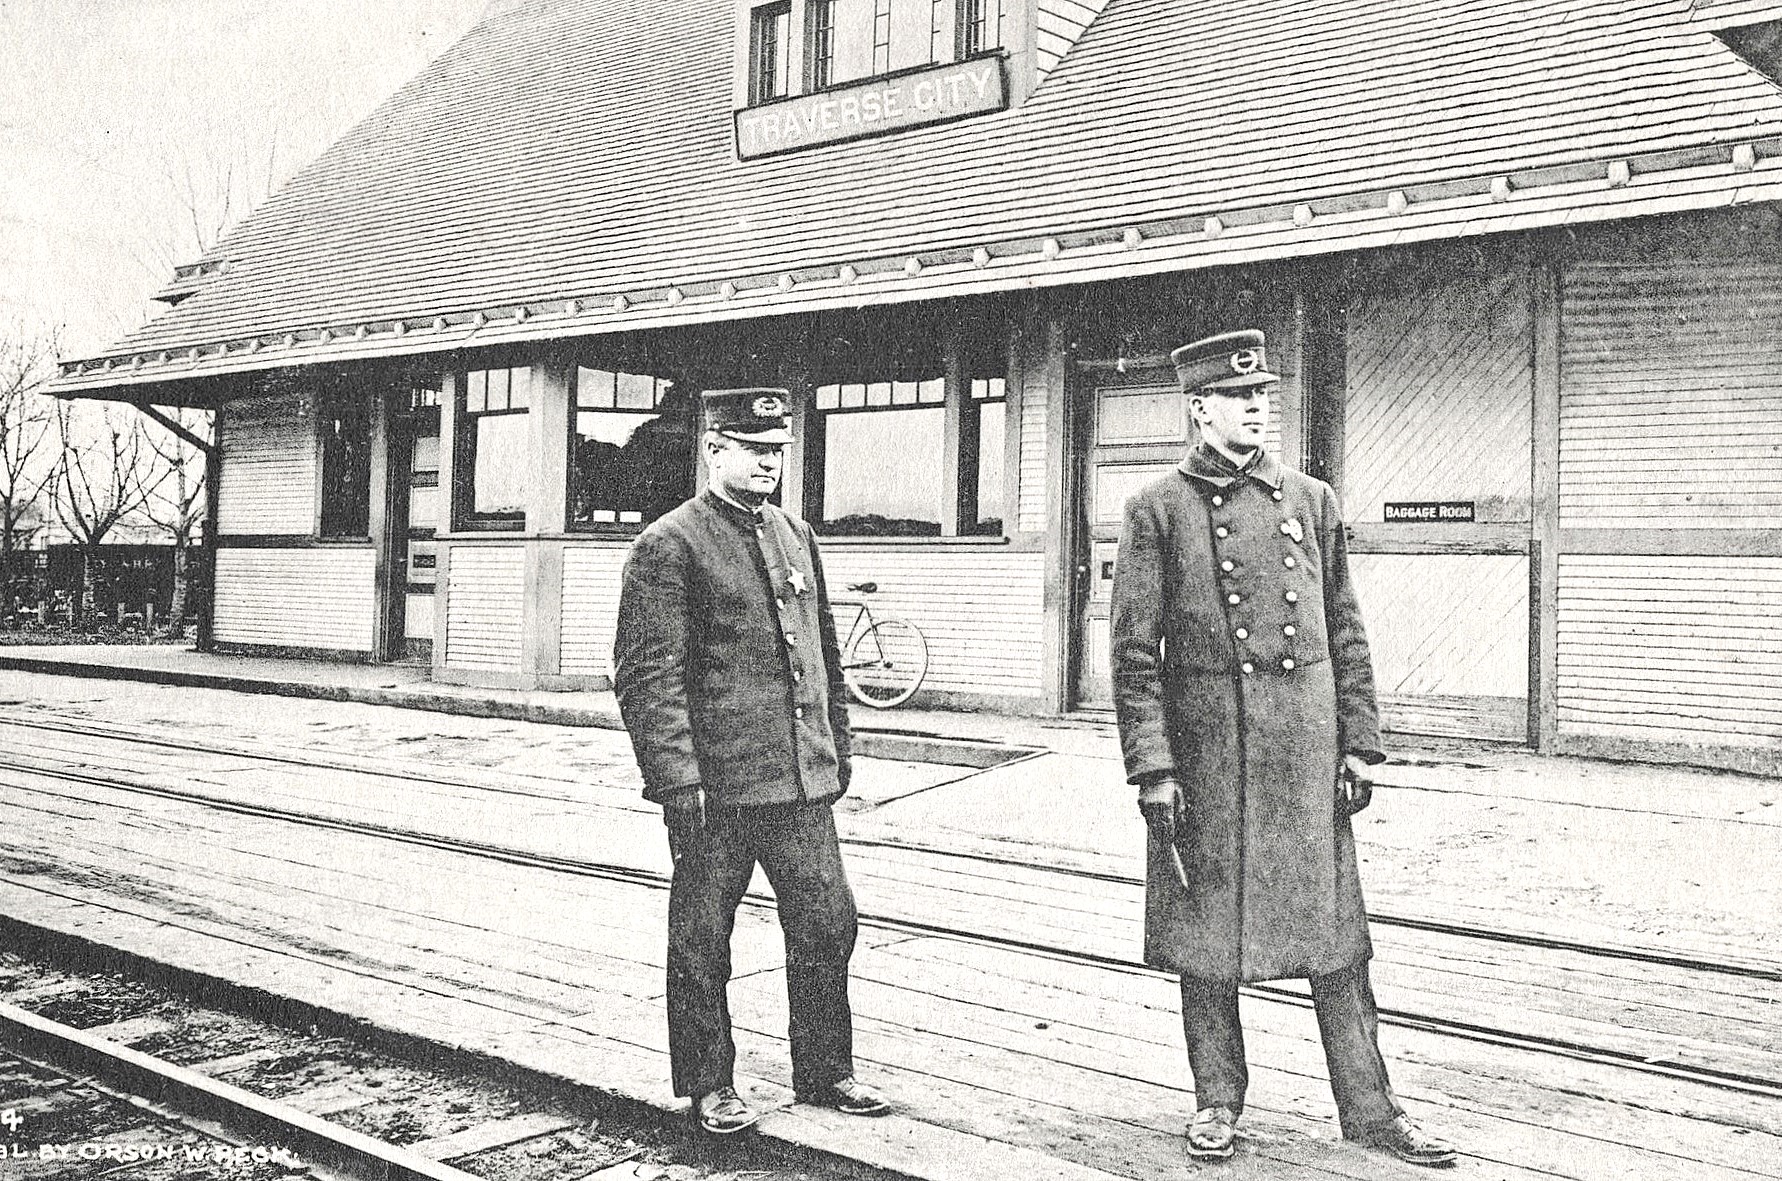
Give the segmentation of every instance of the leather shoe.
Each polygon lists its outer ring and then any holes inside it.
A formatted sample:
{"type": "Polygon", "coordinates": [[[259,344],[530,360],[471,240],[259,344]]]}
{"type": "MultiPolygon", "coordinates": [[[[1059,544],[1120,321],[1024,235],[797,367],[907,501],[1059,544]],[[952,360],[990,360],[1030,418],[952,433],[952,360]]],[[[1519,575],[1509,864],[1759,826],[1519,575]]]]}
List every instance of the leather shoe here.
{"type": "Polygon", "coordinates": [[[705,1132],[716,1135],[728,1135],[743,1131],[757,1122],[761,1113],[749,1106],[731,1086],[697,1096],[694,1101],[694,1112],[700,1126],[705,1132]]]}
{"type": "Polygon", "coordinates": [[[887,1097],[876,1089],[849,1076],[812,1091],[798,1092],[795,1096],[798,1102],[830,1108],[844,1114],[862,1116],[878,1116],[892,1111],[892,1104],[887,1097]]]}
{"type": "Polygon", "coordinates": [[[1390,1122],[1367,1130],[1355,1138],[1361,1144],[1390,1152],[1407,1163],[1436,1167],[1448,1167],[1456,1164],[1456,1151],[1451,1145],[1423,1131],[1405,1115],[1400,1114],[1390,1122]]]}
{"type": "Polygon", "coordinates": [[[1198,1110],[1186,1131],[1189,1156],[1200,1159],[1228,1159],[1234,1154],[1236,1115],[1230,1107],[1219,1105],[1198,1110]]]}

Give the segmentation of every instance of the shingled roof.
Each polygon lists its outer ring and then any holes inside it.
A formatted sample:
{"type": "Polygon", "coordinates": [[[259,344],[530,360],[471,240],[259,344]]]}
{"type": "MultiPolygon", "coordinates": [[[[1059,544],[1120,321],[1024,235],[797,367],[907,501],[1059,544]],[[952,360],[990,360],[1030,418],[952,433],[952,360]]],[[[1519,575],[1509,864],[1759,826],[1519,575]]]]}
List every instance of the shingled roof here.
{"type": "Polygon", "coordinates": [[[1112,0],[1069,55],[1020,108],[960,122],[742,163],[732,146],[733,12],[710,0],[536,0],[485,21],[298,176],[222,243],[223,267],[175,307],[94,360],[65,364],[60,392],[124,396],[120,386],[283,365],[1045,285],[1782,197],[1782,91],[1692,18],[1690,0],[1112,0]]]}

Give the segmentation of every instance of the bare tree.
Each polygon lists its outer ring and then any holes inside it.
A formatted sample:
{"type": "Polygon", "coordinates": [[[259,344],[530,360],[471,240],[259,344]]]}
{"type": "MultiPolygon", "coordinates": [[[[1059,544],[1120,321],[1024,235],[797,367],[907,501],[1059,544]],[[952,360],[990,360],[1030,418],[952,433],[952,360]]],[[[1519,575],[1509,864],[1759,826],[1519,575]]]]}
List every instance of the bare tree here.
{"type": "Polygon", "coordinates": [[[214,437],[214,414],[207,411],[177,409],[170,413],[144,411],[163,424],[161,429],[148,431],[147,437],[154,460],[154,469],[140,474],[152,490],[143,503],[143,516],[170,539],[174,548],[172,599],[169,608],[169,624],[177,626],[185,617],[193,568],[193,549],[202,544],[207,508],[206,487],[207,451],[214,437]]]}
{"type": "Polygon", "coordinates": [[[171,474],[150,462],[151,449],[142,417],[108,405],[96,408],[97,413],[77,416],[73,405],[61,404],[55,410],[62,450],[53,475],[54,501],[58,519],[80,550],[82,561],[81,597],[74,611],[77,621],[84,621],[94,608],[99,548],[118,524],[141,512],[171,474]]]}
{"type": "Polygon", "coordinates": [[[25,519],[35,511],[41,516],[40,500],[55,470],[42,454],[54,417],[49,399],[37,391],[58,348],[54,333],[33,333],[20,328],[0,336],[0,594],[10,596],[25,519]]]}

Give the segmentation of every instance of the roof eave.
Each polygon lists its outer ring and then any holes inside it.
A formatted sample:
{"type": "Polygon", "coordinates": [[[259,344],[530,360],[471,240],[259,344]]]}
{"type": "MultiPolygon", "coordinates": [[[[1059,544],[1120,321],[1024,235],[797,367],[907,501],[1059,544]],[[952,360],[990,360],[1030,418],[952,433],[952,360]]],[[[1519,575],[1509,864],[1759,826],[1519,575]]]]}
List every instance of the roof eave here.
{"type": "Polygon", "coordinates": [[[343,363],[846,308],[1041,289],[1117,279],[1718,208],[1782,200],[1782,144],[1770,141],[1716,149],[1716,162],[1646,170],[1629,161],[1610,162],[1593,178],[1526,184],[1532,177],[1484,177],[1440,187],[1445,195],[1424,201],[1403,190],[1251,212],[1255,219],[1229,224],[1217,217],[1178,220],[1162,232],[1131,227],[1072,234],[903,260],[877,260],[832,268],[828,279],[752,276],[694,291],[670,289],[495,309],[413,325],[403,320],[337,327],[155,354],[134,353],[67,362],[46,389],[60,397],[141,401],[143,387],[165,387],[164,394],[204,379],[305,365],[343,363]]]}

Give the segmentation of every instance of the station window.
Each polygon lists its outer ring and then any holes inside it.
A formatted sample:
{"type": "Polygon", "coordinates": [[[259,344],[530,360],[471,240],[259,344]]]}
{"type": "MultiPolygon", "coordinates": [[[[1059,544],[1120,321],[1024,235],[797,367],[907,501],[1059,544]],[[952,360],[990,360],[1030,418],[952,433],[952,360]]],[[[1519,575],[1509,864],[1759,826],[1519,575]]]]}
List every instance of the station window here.
{"type": "Polygon", "coordinates": [[[750,101],[754,105],[785,97],[789,92],[790,58],[790,0],[769,5],[753,10],[751,22],[750,67],[750,101]]]}
{"type": "Polygon", "coordinates": [[[572,530],[634,529],[650,522],[693,495],[693,415],[690,399],[665,378],[583,366],[576,369],[570,452],[568,520],[572,530]]]}
{"type": "Polygon", "coordinates": [[[531,399],[532,370],[525,366],[470,371],[465,376],[456,461],[459,523],[468,528],[523,528],[531,483],[528,413],[531,399]]]}
{"type": "Polygon", "coordinates": [[[318,417],[322,439],[320,533],[323,538],[364,538],[369,536],[371,402],[366,392],[339,385],[324,392],[319,402],[318,417]]]}
{"type": "Polygon", "coordinates": [[[961,418],[962,511],[959,531],[979,535],[1001,536],[1004,531],[1006,485],[1005,470],[1007,416],[1006,377],[998,375],[969,378],[970,403],[961,418]]]}
{"type": "Polygon", "coordinates": [[[818,329],[826,347],[804,427],[807,485],[804,511],[819,532],[831,536],[1000,536],[1004,532],[1007,425],[1006,351],[1000,332],[980,325],[957,332],[918,316],[894,324],[880,312],[836,315],[818,329]]]}
{"type": "Polygon", "coordinates": [[[819,531],[834,535],[893,536],[941,535],[945,516],[945,379],[938,371],[934,375],[825,384],[815,391],[815,409],[822,417],[823,443],[822,513],[819,531]]]}
{"type": "Polygon", "coordinates": [[[958,58],[965,59],[1001,46],[1004,15],[1004,0],[957,0],[957,30],[958,58]]]}
{"type": "MultiPolygon", "coordinates": [[[[1001,46],[1006,0],[803,0],[802,80],[807,93],[886,73],[967,58],[1001,46]]],[[[751,101],[757,103],[787,94],[783,82],[789,63],[783,59],[790,22],[787,5],[769,5],[753,11],[751,54],[751,101]]]]}

